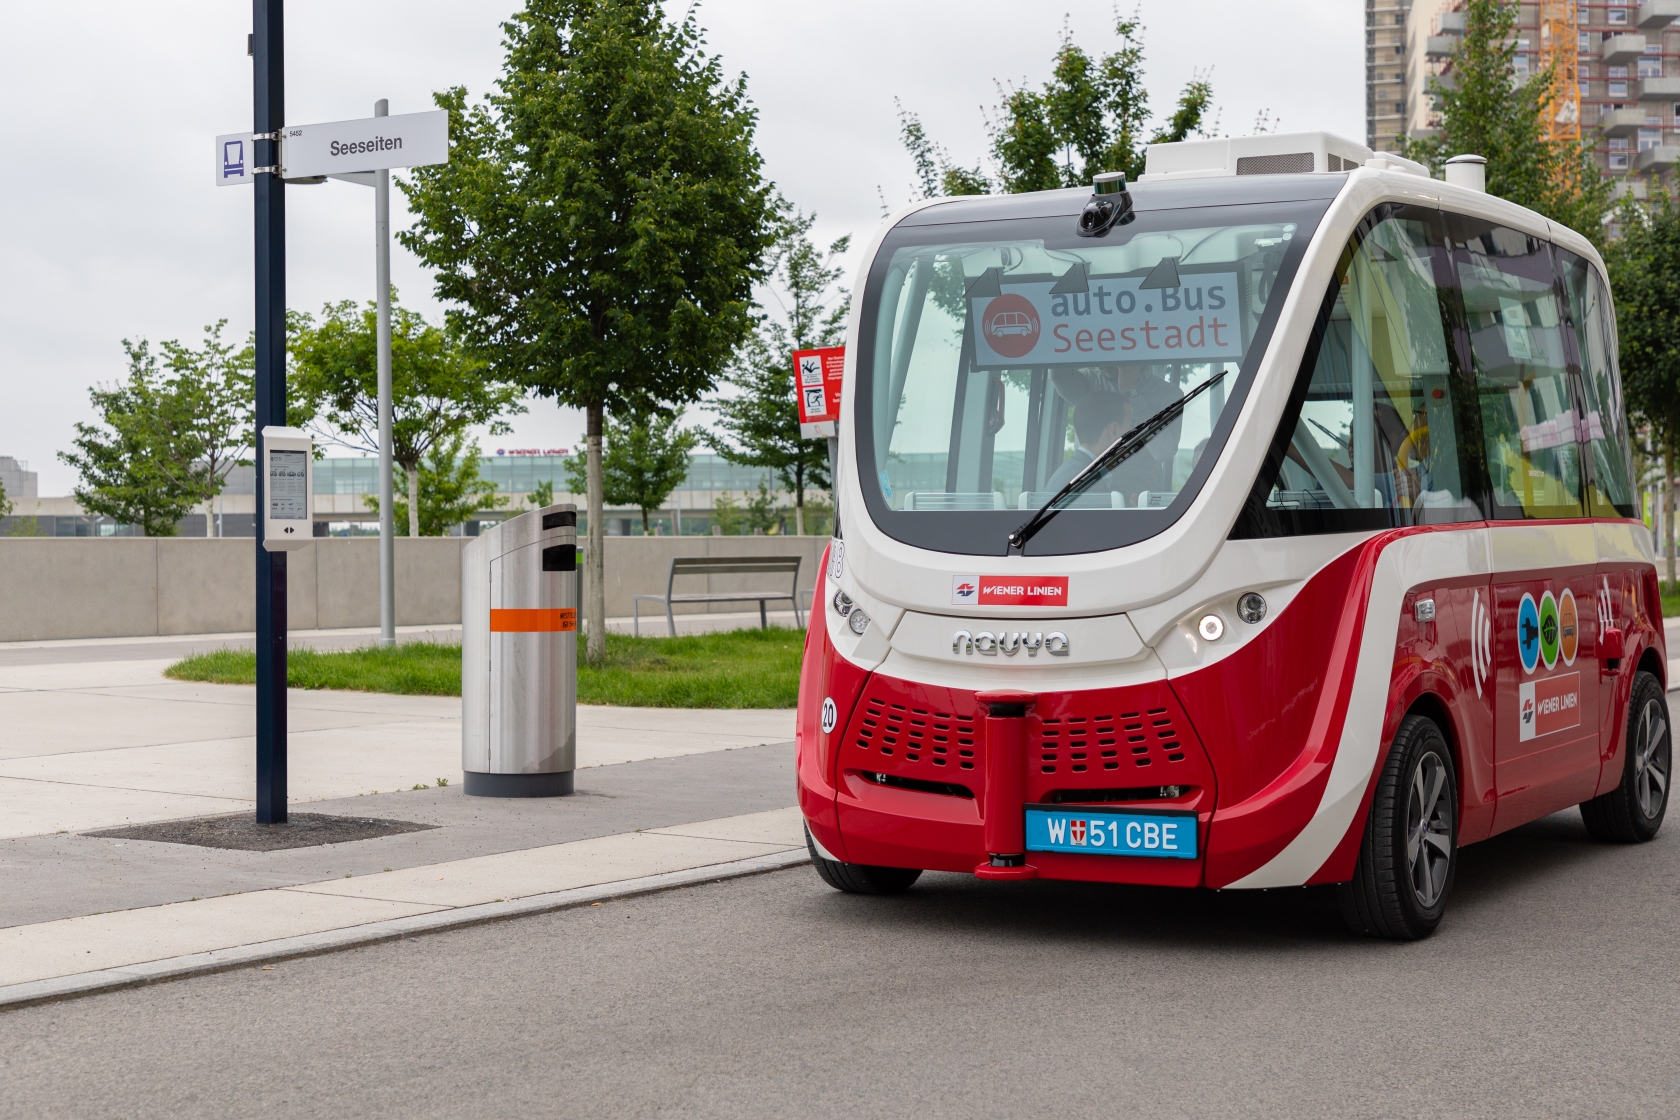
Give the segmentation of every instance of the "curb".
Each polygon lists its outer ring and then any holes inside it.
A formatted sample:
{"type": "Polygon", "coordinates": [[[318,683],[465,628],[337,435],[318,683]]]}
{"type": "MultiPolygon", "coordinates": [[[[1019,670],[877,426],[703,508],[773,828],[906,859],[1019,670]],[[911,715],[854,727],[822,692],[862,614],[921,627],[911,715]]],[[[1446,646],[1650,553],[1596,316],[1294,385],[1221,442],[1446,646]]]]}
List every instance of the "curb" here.
{"type": "Polygon", "coordinates": [[[340,929],[0,987],[0,1012],[34,1005],[229,970],[251,964],[317,955],[409,936],[497,922],[689,886],[781,870],[811,862],[807,850],[800,848],[767,856],[549,893],[501,902],[472,905],[340,929]]]}

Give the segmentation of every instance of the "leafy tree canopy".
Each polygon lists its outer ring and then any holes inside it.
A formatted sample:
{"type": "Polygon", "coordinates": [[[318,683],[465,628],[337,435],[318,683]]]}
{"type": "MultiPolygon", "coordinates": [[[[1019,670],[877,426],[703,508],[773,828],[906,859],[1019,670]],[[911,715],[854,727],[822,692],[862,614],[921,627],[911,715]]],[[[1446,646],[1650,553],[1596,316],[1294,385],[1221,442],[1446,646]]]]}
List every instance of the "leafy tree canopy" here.
{"type": "Polygon", "coordinates": [[[942,148],[929,140],[918,117],[900,108],[901,138],[913,158],[923,196],[1024,192],[1086,186],[1101,172],[1122,171],[1132,180],[1143,174],[1147,145],[1177,142],[1202,132],[1212,101],[1212,85],[1205,77],[1195,76],[1184,86],[1173,114],[1151,134],[1148,129],[1150,113],[1143,75],[1143,27],[1136,15],[1115,19],[1119,49],[1096,57],[1074,41],[1070,30],[1064,29],[1063,41],[1053,60],[1051,79],[1039,88],[1004,89],[996,120],[990,124],[990,153],[998,171],[995,182],[978,166],[971,169],[954,165],[942,148]]]}
{"type": "Polygon", "coordinates": [[[706,437],[707,444],[729,462],[775,470],[785,489],[795,495],[796,532],[803,533],[806,488],[827,489],[830,485],[827,443],[801,437],[791,355],[794,350],[841,345],[851,298],[844,288],[836,288],[843,271],[837,262],[850,246],[850,236],[839,237],[824,250],[816,248],[807,237],[816,217],[794,213],[786,217],[769,259],[771,275],[766,302],[777,305],[762,315],[757,331],[738,355],[726,379],[736,393],[712,401],[711,408],[719,415],[718,430],[706,437]]]}
{"type": "MultiPolygon", "coordinates": [[[[606,446],[602,461],[604,504],[638,507],[641,513],[644,532],[648,532],[650,513],[661,508],[668,497],[686,478],[697,436],[678,427],[676,417],[655,414],[651,418],[626,421],[608,420],[606,446]]],[[[587,485],[585,464],[581,456],[571,456],[565,462],[570,487],[575,494],[587,485]]]]}
{"type": "MultiPolygon", "coordinates": [[[[480,450],[476,443],[467,444],[465,433],[456,432],[435,443],[413,469],[396,468],[396,490],[418,496],[417,504],[398,497],[392,504],[395,520],[417,522],[418,536],[444,536],[454,526],[467,520],[478,512],[497,509],[507,504],[508,499],[498,494],[494,483],[480,476],[480,450]]],[[[377,512],[379,507],[379,496],[370,494],[363,497],[367,506],[377,512]]]]}
{"type": "MultiPolygon", "coordinates": [[[[521,388],[491,378],[485,362],[470,355],[455,334],[398,305],[392,296],[392,457],[410,488],[408,502],[397,504],[414,535],[429,535],[422,524],[429,499],[413,492],[429,475],[420,466],[424,457],[459,440],[468,429],[484,425],[492,436],[511,431],[503,417],[524,411],[521,388]]],[[[309,423],[331,442],[371,454],[378,454],[377,307],[348,300],[325,305],[319,322],[304,312],[288,313],[289,350],[294,366],[288,382],[294,424],[309,423]]]]}
{"type": "MultiPolygon", "coordinates": [[[[1680,337],[1674,326],[1680,319],[1680,208],[1666,192],[1659,192],[1646,208],[1628,200],[1618,214],[1621,236],[1607,247],[1606,259],[1615,296],[1620,368],[1625,402],[1632,422],[1650,426],[1669,478],[1676,477],[1676,460],[1680,447],[1680,337]]],[[[1666,545],[1669,581],[1675,579],[1675,549],[1672,487],[1665,487],[1664,503],[1668,533],[1666,545]]]]}
{"type": "Polygon", "coordinates": [[[1478,154],[1486,158],[1487,191],[1529,208],[1574,229],[1602,246],[1604,239],[1604,219],[1611,206],[1612,184],[1602,176],[1592,159],[1592,141],[1552,141],[1547,138],[1546,118],[1569,108],[1553,104],[1551,71],[1540,72],[1519,86],[1515,73],[1517,6],[1497,0],[1469,0],[1464,9],[1465,35],[1451,63],[1448,84],[1431,78],[1431,88],[1440,105],[1440,128],[1434,136],[1403,141],[1403,154],[1428,165],[1436,176],[1443,176],[1446,160],[1457,154],[1478,154]]]}
{"type": "Polygon", "coordinates": [[[75,451],[58,453],[61,460],[79,470],[82,479],[73,492],[84,510],[139,527],[148,536],[175,536],[179,522],[197,504],[215,496],[224,487],[227,474],[252,443],[252,351],[221,341],[224,320],[205,328],[205,342],[196,350],[173,340],[162,343],[164,362],[161,368],[147,341],[122,341],[129,367],[126,380],[108,388],[98,386],[89,393],[101,423],[76,425],[75,451]]]}
{"type": "Polygon", "coordinates": [[[496,92],[474,106],[460,87],[435,98],[451,115],[451,162],[415,170],[404,188],[417,222],[400,240],[437,274],[437,296],[457,306],[451,320],[496,376],[586,412],[590,482],[585,616],[590,660],[605,658],[600,462],[603,414],[642,415],[691,402],[709,390],[752,327],[751,288],[764,274],[761,259],[773,237],[774,200],[752,140],[757,116],[748,102],[744,77],[726,81],[719,60],[706,52],[692,8],[680,23],[668,22],[655,0],[528,0],[525,9],[504,25],[506,61],[496,92]]]}

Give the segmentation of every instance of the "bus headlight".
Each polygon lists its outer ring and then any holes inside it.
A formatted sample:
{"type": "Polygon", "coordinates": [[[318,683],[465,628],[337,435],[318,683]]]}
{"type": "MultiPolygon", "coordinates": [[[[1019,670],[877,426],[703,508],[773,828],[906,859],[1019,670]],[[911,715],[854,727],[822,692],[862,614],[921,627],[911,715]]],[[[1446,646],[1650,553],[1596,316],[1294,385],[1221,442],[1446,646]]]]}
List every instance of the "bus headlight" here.
{"type": "Polygon", "coordinates": [[[1209,614],[1202,616],[1197,626],[1198,632],[1205,641],[1216,642],[1223,636],[1225,628],[1223,620],[1216,614],[1209,614]]]}
{"type": "Polygon", "coordinates": [[[870,624],[870,619],[865,612],[860,609],[852,609],[848,619],[848,624],[853,633],[861,636],[870,624]]]}
{"type": "Polygon", "coordinates": [[[837,591],[832,600],[833,609],[843,618],[849,615],[853,608],[853,601],[842,591],[837,591]]]}

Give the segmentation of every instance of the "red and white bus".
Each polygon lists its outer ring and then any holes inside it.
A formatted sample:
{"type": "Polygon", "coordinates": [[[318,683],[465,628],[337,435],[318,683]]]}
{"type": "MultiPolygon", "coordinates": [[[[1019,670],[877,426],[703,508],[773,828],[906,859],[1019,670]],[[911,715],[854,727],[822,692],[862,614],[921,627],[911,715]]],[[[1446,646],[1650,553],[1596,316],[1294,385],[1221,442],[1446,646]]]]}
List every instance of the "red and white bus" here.
{"type": "Polygon", "coordinates": [[[1372,935],[1420,938],[1440,921],[1461,847],[1573,805],[1601,841],[1648,841],[1661,825],[1671,767],[1665,648],[1651,534],[1639,521],[1617,363],[1615,322],[1601,258],[1584,237],[1464,183],[1431,180],[1421,166],[1321,133],[1158,145],[1136,185],[1112,175],[1085,191],[928,200],[893,217],[867,247],[848,331],[836,521],[804,655],[798,717],[798,789],[816,869],[839,890],[900,892],[928,868],[1000,879],[1047,878],[1221,889],[1338,883],[1349,924],[1372,935]]]}

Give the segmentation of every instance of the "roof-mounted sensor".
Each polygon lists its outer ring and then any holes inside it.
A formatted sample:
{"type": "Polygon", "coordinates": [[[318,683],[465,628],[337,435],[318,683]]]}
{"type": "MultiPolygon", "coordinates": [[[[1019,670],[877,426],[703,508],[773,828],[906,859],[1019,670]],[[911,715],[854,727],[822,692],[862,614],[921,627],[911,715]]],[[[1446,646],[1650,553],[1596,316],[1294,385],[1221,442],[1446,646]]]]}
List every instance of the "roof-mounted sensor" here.
{"type": "Polygon", "coordinates": [[[1092,197],[1080,214],[1078,221],[1079,236],[1090,237],[1104,236],[1115,224],[1124,224],[1134,219],[1132,197],[1129,192],[1125,175],[1120,172],[1105,172],[1094,176],[1092,197]]]}

